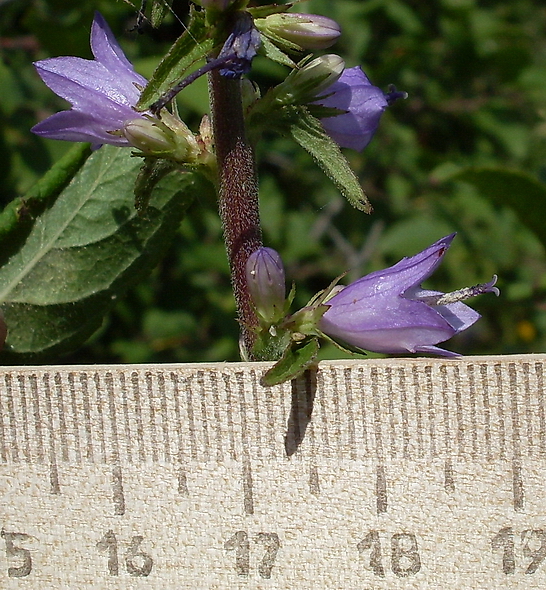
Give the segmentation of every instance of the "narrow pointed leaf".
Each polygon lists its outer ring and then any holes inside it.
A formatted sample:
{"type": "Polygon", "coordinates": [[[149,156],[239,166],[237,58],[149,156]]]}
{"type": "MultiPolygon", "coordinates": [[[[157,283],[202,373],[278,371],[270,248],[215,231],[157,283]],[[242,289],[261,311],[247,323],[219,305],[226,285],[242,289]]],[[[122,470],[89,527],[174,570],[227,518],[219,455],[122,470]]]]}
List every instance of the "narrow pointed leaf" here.
{"type": "Polygon", "coordinates": [[[194,194],[195,175],[175,173],[165,178],[157,185],[144,215],[138,215],[134,208],[133,186],[142,161],[131,157],[129,151],[106,145],[90,157],[86,164],[57,198],[54,204],[37,218],[22,248],[10,257],[9,261],[0,268],[0,305],[4,312],[9,332],[6,348],[0,356],[2,362],[22,362],[32,359],[51,357],[76,347],[99,327],[105,315],[122,295],[133,285],[147,275],[156,264],[168,246],[194,194]]]}
{"type": "Polygon", "coordinates": [[[305,107],[286,107],[288,118],[289,133],[298,144],[311,154],[315,161],[350,203],[354,207],[367,213],[371,213],[372,208],[360,183],[336,142],[327,135],[319,120],[312,116],[305,107]]]}
{"type": "Polygon", "coordinates": [[[261,35],[261,42],[260,53],[262,53],[268,58],[282,65],[285,65],[291,68],[295,68],[296,64],[287,54],[282,51],[271,41],[264,35],[261,35]]]}
{"type": "Polygon", "coordinates": [[[204,13],[192,10],[190,23],[187,29],[172,46],[167,54],[158,65],[142,94],[137,105],[138,109],[144,110],[157,100],[165,93],[177,84],[187,73],[190,68],[200,60],[205,58],[210,52],[214,46],[214,40],[207,37],[209,29],[205,22],[204,13]]]}
{"type": "Polygon", "coordinates": [[[152,3],[151,16],[151,23],[153,28],[158,28],[161,24],[164,18],[172,5],[173,0],[156,0],[152,3]]]}
{"type": "Polygon", "coordinates": [[[270,386],[277,385],[297,377],[303,373],[315,361],[319,348],[319,343],[317,337],[310,337],[301,342],[291,344],[286,350],[282,358],[261,377],[261,384],[264,386],[270,386]]]}

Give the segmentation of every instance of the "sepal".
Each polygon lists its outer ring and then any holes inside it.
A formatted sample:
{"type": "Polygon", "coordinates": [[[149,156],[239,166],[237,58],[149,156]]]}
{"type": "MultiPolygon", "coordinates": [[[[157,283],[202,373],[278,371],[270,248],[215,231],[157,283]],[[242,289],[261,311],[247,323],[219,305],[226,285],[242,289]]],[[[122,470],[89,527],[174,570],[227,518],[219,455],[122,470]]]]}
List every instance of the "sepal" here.
{"type": "Polygon", "coordinates": [[[280,384],[298,377],[315,362],[320,347],[318,338],[314,337],[307,337],[302,340],[296,341],[292,340],[280,360],[275,363],[262,377],[260,381],[262,386],[272,386],[280,384]]]}

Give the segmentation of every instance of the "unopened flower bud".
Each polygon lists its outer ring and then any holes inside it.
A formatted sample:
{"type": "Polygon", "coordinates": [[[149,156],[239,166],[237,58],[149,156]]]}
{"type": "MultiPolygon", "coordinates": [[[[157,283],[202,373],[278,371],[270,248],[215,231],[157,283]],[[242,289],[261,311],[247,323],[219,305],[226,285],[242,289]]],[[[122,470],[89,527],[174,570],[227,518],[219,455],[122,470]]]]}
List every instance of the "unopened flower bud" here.
{"type": "Polygon", "coordinates": [[[246,277],[251,299],[258,313],[266,322],[273,323],[281,319],[284,313],[286,292],[285,287],[285,274],[283,264],[279,254],[271,248],[262,247],[250,255],[246,264],[246,277]]]}
{"type": "Polygon", "coordinates": [[[131,145],[139,149],[146,154],[150,155],[173,152],[176,148],[176,142],[174,138],[174,134],[158,121],[157,123],[151,119],[145,118],[138,118],[124,123],[123,129],[123,133],[131,145]]]}
{"type": "Polygon", "coordinates": [[[256,19],[255,24],[258,29],[278,45],[285,49],[304,49],[315,50],[328,48],[340,37],[341,29],[337,22],[327,17],[313,14],[280,13],[270,15],[263,19],[256,19]]]}
{"type": "Polygon", "coordinates": [[[181,119],[165,111],[160,119],[149,116],[128,121],[124,124],[122,132],[131,145],[141,150],[144,154],[166,158],[184,164],[207,164],[202,159],[202,147],[195,136],[181,119]]]}
{"type": "Polygon", "coordinates": [[[276,101],[282,104],[305,104],[313,100],[339,79],[344,70],[345,63],[343,59],[337,55],[333,54],[328,54],[317,58],[307,63],[301,68],[293,70],[285,80],[278,86],[274,90],[276,101]]]}

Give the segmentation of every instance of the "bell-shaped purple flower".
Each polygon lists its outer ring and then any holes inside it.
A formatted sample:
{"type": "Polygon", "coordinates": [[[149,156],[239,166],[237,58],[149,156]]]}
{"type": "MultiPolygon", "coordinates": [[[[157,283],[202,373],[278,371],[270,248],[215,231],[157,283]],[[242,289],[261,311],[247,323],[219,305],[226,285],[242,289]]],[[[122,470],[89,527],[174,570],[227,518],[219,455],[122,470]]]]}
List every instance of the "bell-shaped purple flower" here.
{"type": "Polygon", "coordinates": [[[57,57],[35,62],[37,72],[48,87],[59,96],[71,103],[72,108],[55,114],[34,126],[31,130],[38,135],[52,139],[83,142],[90,142],[96,146],[106,143],[119,146],[130,146],[129,141],[121,132],[126,121],[138,118],[142,115],[134,110],[142,89],[147,83],[146,79],[134,71],[133,67],[124,54],[103,17],[97,11],[91,29],[91,48],[95,59],[91,60],[70,56],[57,57]]]}
{"type": "Polygon", "coordinates": [[[368,145],[377,129],[384,110],[397,99],[407,97],[406,93],[397,91],[393,88],[389,93],[385,93],[380,89],[372,84],[359,66],[345,69],[340,78],[325,90],[323,99],[319,97],[316,103],[326,107],[339,109],[348,112],[335,116],[321,119],[322,124],[327,133],[342,147],[350,148],[361,151],[368,145]]]}
{"type": "Polygon", "coordinates": [[[473,325],[481,316],[461,301],[485,292],[499,293],[495,286],[496,276],[491,282],[446,294],[422,289],[419,284],[431,275],[440,263],[455,234],[453,234],[438,241],[418,254],[402,260],[390,268],[374,272],[354,282],[325,302],[329,307],[320,320],[318,326],[324,334],[361,349],[382,353],[429,353],[456,357],[455,353],[434,346],[473,325]]]}

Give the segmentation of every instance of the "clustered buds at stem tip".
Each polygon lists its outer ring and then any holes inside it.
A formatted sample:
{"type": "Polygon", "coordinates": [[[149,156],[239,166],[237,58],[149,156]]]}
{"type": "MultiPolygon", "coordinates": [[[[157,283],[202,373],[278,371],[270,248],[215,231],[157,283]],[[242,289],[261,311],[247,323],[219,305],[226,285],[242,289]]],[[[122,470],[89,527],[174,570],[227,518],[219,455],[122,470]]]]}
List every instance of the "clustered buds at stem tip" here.
{"type": "Polygon", "coordinates": [[[328,48],[336,42],[341,33],[341,28],[337,22],[327,17],[313,14],[287,13],[279,13],[270,15],[263,19],[256,19],[255,23],[257,28],[266,35],[271,36],[273,40],[280,44],[285,40],[301,49],[315,50],[328,48]]]}
{"type": "Polygon", "coordinates": [[[496,277],[488,283],[446,294],[422,289],[419,285],[434,272],[456,235],[452,234],[438,241],[418,254],[403,259],[392,267],[371,273],[348,286],[326,302],[328,308],[318,323],[318,328],[326,335],[362,349],[383,353],[427,353],[456,357],[456,353],[444,350],[435,346],[468,328],[481,317],[478,313],[463,303],[462,300],[484,293],[500,294],[495,285],[496,277]]]}
{"type": "Polygon", "coordinates": [[[246,277],[251,299],[260,317],[267,323],[274,323],[282,318],[284,313],[286,293],[284,267],[279,254],[271,248],[261,247],[249,256],[246,265],[246,277]]]}

